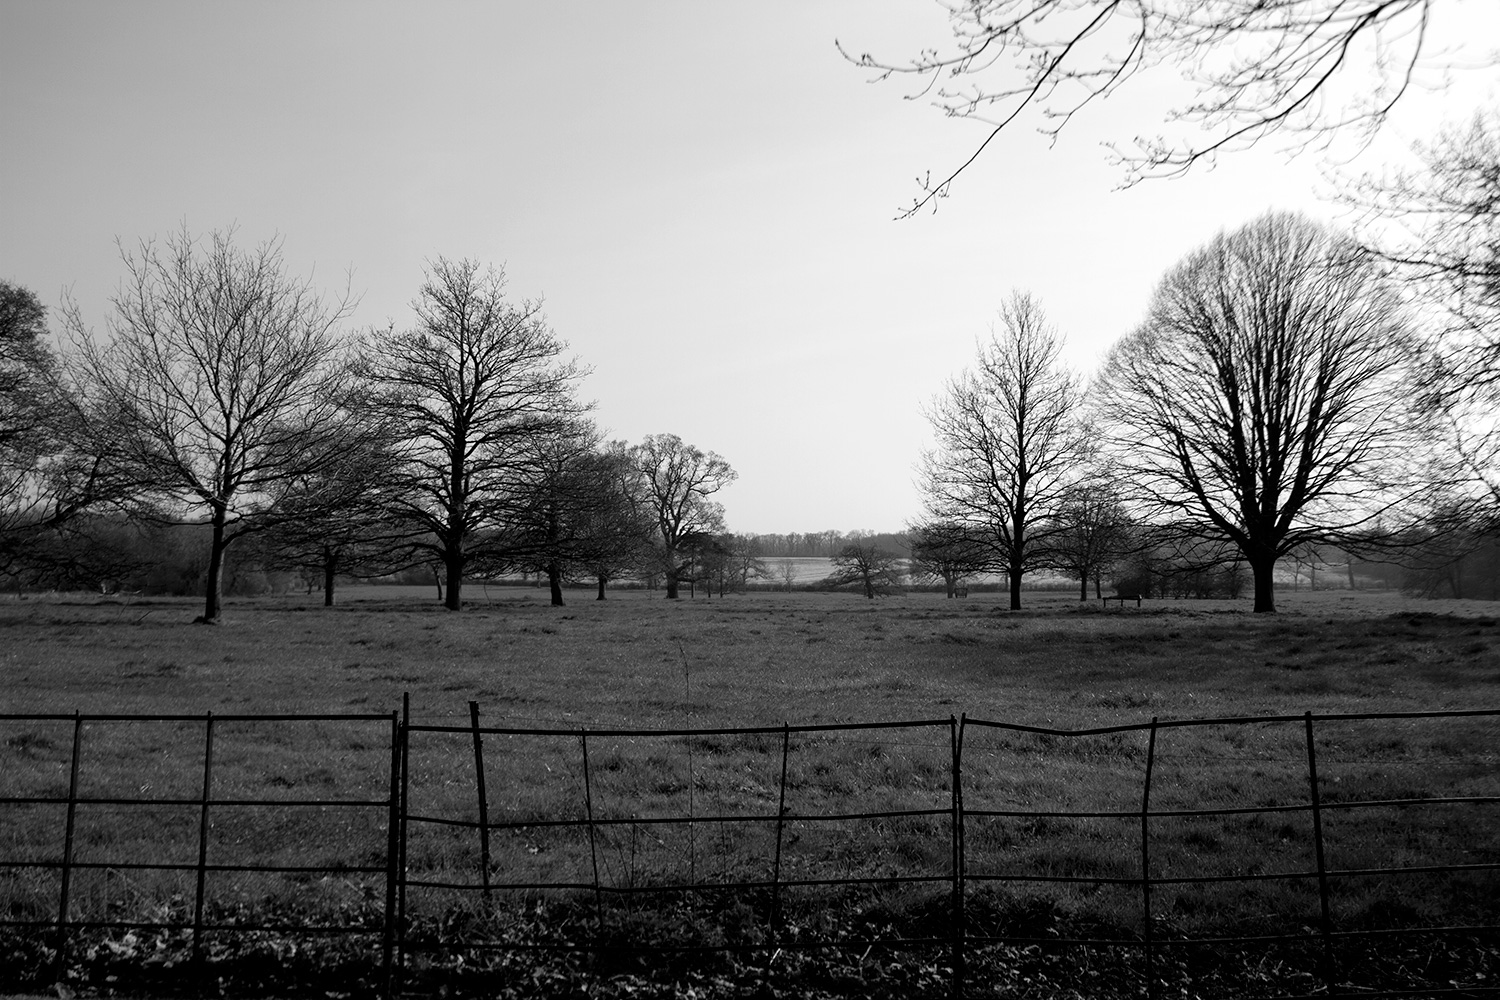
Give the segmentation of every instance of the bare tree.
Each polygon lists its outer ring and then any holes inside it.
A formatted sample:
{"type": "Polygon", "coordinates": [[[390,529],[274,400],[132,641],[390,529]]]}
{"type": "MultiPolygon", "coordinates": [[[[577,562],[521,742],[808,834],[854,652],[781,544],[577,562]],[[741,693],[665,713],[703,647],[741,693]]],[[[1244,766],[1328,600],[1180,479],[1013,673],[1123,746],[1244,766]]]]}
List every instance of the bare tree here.
{"type": "Polygon", "coordinates": [[[549,328],[536,301],[511,302],[506,298],[504,272],[467,260],[453,261],[440,257],[432,263],[413,307],[418,321],[413,329],[374,335],[358,371],[371,387],[370,411],[396,430],[396,514],[412,527],[412,547],[442,563],[446,579],[445,607],[455,611],[462,609],[462,582],[471,561],[504,567],[516,555],[502,530],[528,501],[524,479],[535,442],[553,435],[587,409],[574,398],[575,385],[586,372],[574,361],[562,358],[567,346],[549,328]]]}
{"type": "Polygon", "coordinates": [[[1423,167],[1377,177],[1367,176],[1350,188],[1345,200],[1366,210],[1367,242],[1399,267],[1404,277],[1423,290],[1429,323],[1420,398],[1429,419],[1439,477],[1450,486],[1441,518],[1466,518],[1480,528],[1500,524],[1500,331],[1500,113],[1493,110],[1477,113],[1465,126],[1445,128],[1433,142],[1415,147],[1423,167]]]}
{"type": "MultiPolygon", "coordinates": [[[[1427,29],[1438,0],[1021,0],[943,1],[955,37],[950,49],[928,48],[905,61],[893,62],[839,47],[847,59],[875,71],[877,81],[901,74],[920,81],[913,98],[927,97],[948,116],[978,121],[990,127],[973,154],[939,180],[923,179],[922,192],[901,215],[909,216],[947,195],[953,182],[1005,129],[1031,121],[1053,138],[1088,106],[1130,85],[1137,76],[1158,67],[1179,70],[1196,92],[1182,108],[1164,109],[1164,121],[1189,125],[1176,136],[1135,137],[1133,149],[1112,145],[1130,183],[1146,176],[1179,175],[1197,164],[1279,134],[1290,151],[1327,147],[1341,133],[1366,142],[1420,77],[1432,46],[1427,29]]],[[[1465,65],[1458,53],[1446,52],[1444,69],[1465,65]]],[[[1473,63],[1493,65],[1493,52],[1481,51],[1473,63]]]]}
{"type": "Polygon", "coordinates": [[[391,482],[394,469],[393,437],[382,428],[362,418],[357,433],[337,461],[304,477],[289,493],[284,505],[285,519],[269,530],[261,543],[268,564],[274,568],[294,568],[316,574],[321,581],[326,608],[334,606],[336,580],[339,575],[369,578],[388,575],[411,567],[411,553],[407,544],[409,527],[392,518],[391,511],[397,505],[391,482]]]}
{"type": "Polygon", "coordinates": [[[1080,400],[1079,380],[1060,363],[1061,339],[1044,315],[1038,302],[1027,293],[1015,292],[1001,308],[999,325],[979,350],[976,366],[955,378],[927,412],[938,446],[923,456],[921,468],[928,512],[932,519],[961,526],[970,538],[987,552],[989,564],[1008,575],[1011,610],[1020,609],[1023,573],[1047,563],[1048,546],[1059,530],[1058,517],[1082,449],[1076,415],[1080,400]]]}
{"type": "Polygon", "coordinates": [[[31,542],[41,532],[64,518],[74,505],[52,487],[54,459],[63,444],[55,420],[60,408],[55,405],[59,386],[57,362],[46,342],[45,309],[31,290],[0,281],[0,572],[11,574],[20,572],[31,542]]]}
{"type": "Polygon", "coordinates": [[[900,587],[904,577],[902,561],[898,555],[880,546],[871,537],[855,536],[832,559],[834,571],[829,580],[837,585],[858,584],[868,600],[880,594],[887,594],[900,587]]]}
{"type": "Polygon", "coordinates": [[[649,557],[656,524],[645,498],[642,478],[635,464],[631,447],[623,441],[611,441],[594,454],[590,464],[592,489],[589,502],[582,507],[581,548],[578,563],[597,584],[596,600],[606,600],[606,584],[636,568],[649,557]]]}
{"type": "Polygon", "coordinates": [[[912,527],[909,531],[911,573],[917,579],[930,578],[942,580],[947,598],[955,598],[960,586],[967,577],[983,571],[990,562],[988,549],[971,537],[964,525],[953,522],[931,520],[912,527]]]}
{"type": "Polygon", "coordinates": [[[620,571],[641,561],[654,526],[642,497],[640,478],[623,441],[604,446],[592,424],[577,420],[554,434],[532,440],[527,463],[518,470],[522,481],[521,504],[503,531],[514,564],[535,569],[547,578],[553,606],[563,605],[562,582],[585,575],[598,582],[598,599],[604,599],[604,585],[620,571]]]}
{"type": "Polygon", "coordinates": [[[1110,469],[1106,466],[1092,469],[1072,485],[1059,513],[1059,532],[1052,545],[1055,568],[1071,573],[1080,582],[1080,601],[1087,601],[1089,582],[1094,582],[1096,596],[1102,596],[1102,579],[1104,572],[1128,555],[1133,545],[1132,523],[1110,469]]]}
{"type": "Polygon", "coordinates": [[[14,441],[38,431],[46,421],[46,400],[58,366],[46,342],[47,330],[44,307],[30,290],[0,280],[0,447],[9,447],[14,441]]]}
{"type": "Polygon", "coordinates": [[[747,589],[752,580],[771,579],[775,574],[765,555],[765,548],[759,537],[740,534],[735,534],[721,539],[721,544],[725,552],[720,568],[721,576],[721,590],[743,591],[747,589]]]}
{"type": "Polygon", "coordinates": [[[89,420],[81,399],[48,344],[45,309],[32,291],[0,280],[0,575],[54,579],[75,560],[70,556],[59,561],[59,553],[103,553],[103,547],[90,544],[89,533],[68,524],[90,509],[123,501],[130,491],[103,453],[109,437],[109,423],[89,420]]]}
{"type": "Polygon", "coordinates": [[[797,565],[792,558],[784,558],[777,563],[776,570],[777,577],[782,584],[786,592],[791,593],[797,578],[797,565]]]}
{"type": "Polygon", "coordinates": [[[1222,539],[1239,550],[1254,573],[1255,611],[1275,611],[1273,574],[1277,560],[1301,544],[1362,538],[1384,516],[1388,528],[1399,501],[1410,496],[1385,478],[1396,468],[1406,440],[1400,377],[1413,346],[1393,290],[1372,259],[1349,240],[1297,215],[1271,214],[1215,239],[1183,260],[1162,279],[1144,324],[1110,350],[1099,385],[1103,417],[1116,430],[1116,461],[1133,476],[1139,495],[1153,505],[1149,520],[1204,540],[1222,539]]]}
{"type": "Polygon", "coordinates": [[[647,435],[634,451],[636,466],[643,478],[645,502],[656,520],[656,555],[666,582],[666,597],[678,599],[680,579],[693,565],[695,553],[691,543],[698,536],[724,532],[723,507],[711,497],[736,479],[737,475],[723,458],[712,452],[704,452],[671,434],[647,435]]]}
{"type": "Polygon", "coordinates": [[[161,243],[143,241],[135,252],[121,251],[129,278],[114,298],[107,343],[96,342],[74,304],[65,309],[66,324],[76,349],[75,374],[93,415],[111,424],[112,463],[163,516],[175,520],[195,518],[211,527],[203,622],[220,618],[224,552],[236,539],[271,526],[286,517],[288,497],[299,483],[339,462],[359,431],[345,408],[349,380],[336,330],[348,313],[348,297],[330,302],[285,272],[279,239],[246,251],[234,245],[232,230],[214,232],[201,244],[184,228],[161,243]]]}

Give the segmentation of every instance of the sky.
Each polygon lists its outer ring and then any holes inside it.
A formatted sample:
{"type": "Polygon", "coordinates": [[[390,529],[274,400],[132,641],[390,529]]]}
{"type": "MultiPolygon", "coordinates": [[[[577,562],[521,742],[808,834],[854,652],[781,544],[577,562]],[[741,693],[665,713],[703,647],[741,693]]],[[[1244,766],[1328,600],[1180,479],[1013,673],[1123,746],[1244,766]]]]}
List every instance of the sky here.
{"type": "MultiPolygon", "coordinates": [[[[580,386],[606,436],[633,441],[665,431],[726,458],[739,478],[720,494],[731,531],[898,530],[922,514],[915,466],[931,435],[922,411],[967,364],[1012,289],[1034,293],[1066,340],[1065,361],[1086,377],[1141,318],[1161,274],[1198,245],[1271,209],[1291,209],[1341,225],[1350,219],[1332,197],[1348,178],[1400,161],[1410,144],[1500,95],[1495,66],[1428,79],[1368,150],[1296,155],[1268,143],[1180,179],[1150,181],[1125,189],[1101,142],[1157,132],[1164,111],[1192,95],[1175,76],[1156,74],[1077,118],[1054,144],[1023,122],[963,174],[937,212],[895,221],[923,173],[943,174],[964,160],[989,129],[942,116],[902,81],[875,83],[834,46],[901,60],[951,37],[942,7],[930,0],[821,0],[577,2],[108,2],[0,0],[0,278],[32,289],[55,315],[66,293],[101,335],[123,274],[119,250],[187,228],[196,235],[233,226],[245,246],[280,237],[288,272],[357,299],[346,330],[408,325],[425,267],[440,255],[502,266],[515,299],[542,298],[550,325],[592,373],[580,386]]],[[[1500,42],[1500,5],[1491,0],[1438,0],[1433,29],[1442,45],[1475,64],[1500,42]]]]}

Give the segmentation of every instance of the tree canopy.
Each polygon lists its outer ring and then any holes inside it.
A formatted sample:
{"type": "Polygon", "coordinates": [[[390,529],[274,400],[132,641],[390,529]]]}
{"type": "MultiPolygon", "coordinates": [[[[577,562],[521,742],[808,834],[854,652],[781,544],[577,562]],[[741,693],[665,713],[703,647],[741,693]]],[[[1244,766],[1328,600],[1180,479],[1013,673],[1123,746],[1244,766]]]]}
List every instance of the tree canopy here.
{"type": "Polygon", "coordinates": [[[1241,551],[1255,576],[1255,611],[1274,611],[1274,563],[1297,546],[1319,541],[1346,542],[1365,535],[1409,495],[1394,476],[1405,456],[1407,440],[1401,376],[1412,353],[1412,338],[1391,282],[1354,242],[1300,216],[1271,213],[1234,232],[1222,233],[1169,271],[1158,286],[1145,323],[1111,350],[1100,378],[1101,419],[1115,428],[1115,459],[1132,479],[1133,494],[1149,511],[1147,520],[1197,540],[1223,539],[1241,551]]]}

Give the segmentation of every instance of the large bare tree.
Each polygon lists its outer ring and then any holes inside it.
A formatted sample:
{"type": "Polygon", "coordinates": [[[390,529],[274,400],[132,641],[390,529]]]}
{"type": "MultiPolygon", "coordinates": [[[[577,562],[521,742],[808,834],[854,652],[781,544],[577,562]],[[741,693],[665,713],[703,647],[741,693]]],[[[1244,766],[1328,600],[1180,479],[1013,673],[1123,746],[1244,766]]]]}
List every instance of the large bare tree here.
{"type": "Polygon", "coordinates": [[[1482,530],[1500,526],[1500,110],[1477,112],[1465,125],[1445,127],[1433,141],[1416,145],[1420,168],[1367,177],[1347,189],[1346,200],[1366,210],[1366,241],[1400,268],[1402,275],[1424,292],[1426,331],[1421,397],[1435,444],[1434,458],[1448,487],[1442,519],[1467,521],[1482,530]]]}
{"type": "Polygon", "coordinates": [[[1098,384],[1102,420],[1110,429],[1117,462],[1131,475],[1156,527],[1172,527],[1188,537],[1225,541],[1242,553],[1254,576],[1255,611],[1275,611],[1274,573],[1277,560],[1298,546],[1317,541],[1346,542],[1365,536],[1383,517],[1388,528],[1397,503],[1410,496],[1395,476],[1407,442],[1401,378],[1414,346],[1392,286],[1374,260],[1348,239],[1298,215],[1269,214],[1234,232],[1222,233],[1169,271],[1157,288],[1145,323],[1111,349],[1098,384]]]}
{"type": "Polygon", "coordinates": [[[210,542],[203,622],[216,622],[220,616],[224,553],[236,539],[286,518],[288,498],[302,482],[339,464],[361,432],[347,410],[348,374],[337,329],[348,312],[348,297],[330,301],[285,270],[279,239],[245,250],[235,244],[233,230],[214,232],[200,242],[184,228],[161,242],[147,241],[121,255],[129,275],[113,299],[106,341],[95,339],[74,303],[65,308],[65,321],[75,348],[74,373],[90,415],[107,424],[113,466],[162,517],[208,523],[210,542]]]}
{"type": "Polygon", "coordinates": [[[1470,59],[1453,50],[1435,54],[1428,28],[1436,8],[1453,9],[1451,0],[974,0],[938,0],[950,18],[954,42],[896,61],[839,47],[851,61],[876,71],[876,79],[910,75],[919,83],[913,97],[927,97],[948,116],[973,120],[988,127],[973,153],[960,164],[922,182],[922,191],[902,214],[908,216],[946,196],[953,182],[1005,129],[1033,125],[1053,137],[1093,104],[1140,79],[1134,90],[1150,92],[1150,70],[1169,69],[1185,77],[1194,95],[1185,105],[1163,109],[1164,126],[1186,124],[1174,135],[1140,136],[1112,148],[1125,167],[1128,183],[1145,176],[1172,175],[1276,135],[1290,151],[1329,144],[1337,134],[1367,140],[1437,58],[1442,69],[1493,65],[1494,55],[1485,39],[1475,38],[1470,59]]]}
{"type": "Polygon", "coordinates": [[[418,321],[412,329],[381,332],[372,338],[358,371],[370,386],[370,411],[396,433],[396,513],[412,527],[411,545],[442,563],[446,577],[445,607],[460,611],[465,568],[473,563],[504,567],[515,553],[505,530],[527,502],[526,481],[538,441],[555,435],[587,409],[575,397],[576,385],[586,372],[576,361],[563,357],[567,345],[551,331],[536,300],[513,302],[506,297],[504,271],[467,260],[453,261],[440,257],[432,263],[413,307],[418,321]]]}
{"type": "Polygon", "coordinates": [[[678,599],[680,581],[696,560],[698,539],[725,531],[723,507],[711,498],[738,477],[725,459],[712,452],[706,452],[686,443],[675,434],[656,434],[647,436],[634,450],[635,465],[642,479],[645,502],[656,523],[655,554],[665,578],[667,598],[678,599]]]}
{"type": "Polygon", "coordinates": [[[45,309],[32,291],[0,280],[0,574],[18,576],[40,569],[37,557],[44,551],[37,541],[80,512],[91,497],[91,462],[79,451],[76,431],[80,428],[75,402],[64,386],[58,362],[48,344],[45,309]]]}
{"type": "Polygon", "coordinates": [[[1046,318],[1038,301],[1025,292],[1014,292],[1003,305],[989,341],[980,346],[975,366],[954,378],[927,411],[937,446],[922,457],[921,485],[930,518],[961,527],[969,539],[988,553],[988,564],[1008,576],[1011,610],[1020,609],[1023,573],[1046,564],[1049,543],[1059,530],[1059,515],[1082,452],[1078,414],[1081,396],[1078,378],[1064,367],[1060,359],[1061,337],[1046,318]]]}

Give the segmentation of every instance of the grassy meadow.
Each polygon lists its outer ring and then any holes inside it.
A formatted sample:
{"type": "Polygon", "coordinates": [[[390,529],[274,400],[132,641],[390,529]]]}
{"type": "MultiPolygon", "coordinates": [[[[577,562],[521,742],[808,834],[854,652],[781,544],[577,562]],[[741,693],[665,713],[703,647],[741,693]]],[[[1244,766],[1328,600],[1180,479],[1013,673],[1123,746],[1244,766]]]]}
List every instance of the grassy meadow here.
{"type": "MultiPolygon", "coordinates": [[[[392,713],[409,692],[414,724],[466,726],[474,699],[485,727],[574,731],[931,722],[903,728],[796,734],[659,737],[590,735],[586,766],[577,734],[485,736],[493,881],[531,885],[591,883],[623,888],[768,880],[784,765],[787,821],[781,863],[783,935],[817,940],[827,878],[867,878],[870,888],[839,897],[866,929],[928,937],[948,887],[952,715],[1062,730],[1236,716],[1500,709],[1500,607],[1350,591],[1283,593],[1276,616],[1252,616],[1248,602],[1163,601],[1106,610],[1063,593],[1028,593],[1026,611],[1007,612],[998,593],[953,600],[921,593],[869,601],[843,593],[760,593],[671,602],[649,592],[569,593],[567,607],[550,608],[542,591],[473,586],[464,613],[444,612],[428,589],[346,588],[334,609],[302,596],[228,601],[221,626],[191,626],[197,602],[60,596],[0,601],[0,713],[392,713]],[[584,817],[610,821],[595,832],[549,822],[584,817]],[[903,814],[871,820],[828,817],[871,810],[903,814]],[[686,815],[724,818],[708,824],[652,822],[686,815]]],[[[1129,937],[1143,932],[1139,887],[1117,883],[1140,874],[1140,818],[1013,816],[1017,813],[1138,811],[1148,739],[1143,731],[1070,738],[967,725],[962,746],[970,935],[1129,937]],[[990,879],[1018,873],[1045,880],[1009,883],[990,879]]],[[[1500,718],[1319,723],[1316,744],[1330,869],[1500,862],[1500,826],[1493,803],[1340,809],[1339,801],[1500,795],[1500,718]]],[[[162,806],[79,806],[77,859],[101,864],[77,874],[71,919],[190,919],[194,873],[130,868],[131,863],[196,861],[205,725],[189,721],[86,725],[79,788],[86,797],[161,797],[162,806]]],[[[377,807],[215,806],[208,848],[212,863],[322,866],[325,871],[272,875],[226,870],[209,873],[210,922],[228,925],[247,914],[322,911],[355,926],[379,922],[384,864],[386,814],[377,807]]],[[[1158,935],[1276,933],[1318,922],[1316,882],[1306,879],[1203,883],[1197,877],[1305,872],[1313,867],[1309,814],[1289,811],[1152,819],[1151,873],[1159,880],[1152,906],[1158,935]]],[[[214,797],[378,800],[388,793],[390,721],[217,724],[214,797]]],[[[1305,732],[1301,722],[1160,729],[1150,794],[1152,810],[1302,806],[1308,798],[1305,732]]],[[[1332,916],[1340,930],[1496,922],[1500,883],[1491,873],[1438,872],[1395,879],[1350,874],[1336,881],[1332,916]]],[[[472,828],[420,823],[407,860],[412,880],[407,911],[417,927],[442,928],[477,902],[479,844],[472,828]]],[[[412,734],[411,813],[462,821],[476,816],[473,744],[466,733],[412,734]]],[[[0,797],[66,794],[73,722],[0,721],[0,797]]],[[[60,856],[64,809],[0,804],[0,861],[60,856]]],[[[0,906],[21,919],[56,914],[55,872],[0,870],[0,906]]],[[[750,891],[711,904],[724,920],[709,943],[763,943],[767,899],[750,891]]],[[[529,888],[500,895],[511,913],[535,913],[557,894],[529,888]]],[[[621,933],[638,942],[647,931],[627,921],[621,933]]]]}

